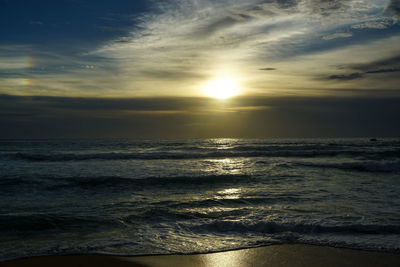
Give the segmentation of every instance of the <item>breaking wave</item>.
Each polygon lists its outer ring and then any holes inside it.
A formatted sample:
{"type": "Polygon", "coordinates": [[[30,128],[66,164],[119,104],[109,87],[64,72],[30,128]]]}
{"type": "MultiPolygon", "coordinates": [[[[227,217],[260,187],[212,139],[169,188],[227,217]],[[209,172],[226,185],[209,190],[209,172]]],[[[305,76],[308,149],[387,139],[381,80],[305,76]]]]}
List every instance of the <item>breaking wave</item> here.
{"type": "Polygon", "coordinates": [[[296,163],[299,165],[308,167],[319,168],[332,168],[336,169],[349,170],[367,172],[400,172],[400,160],[382,160],[380,161],[360,161],[354,162],[332,163],[296,163]]]}
{"type": "Polygon", "coordinates": [[[138,153],[135,152],[131,153],[112,152],[108,153],[58,153],[54,154],[48,153],[26,153],[4,154],[0,157],[12,159],[30,161],[52,161],[56,162],[63,161],[107,160],[159,160],[168,159],[172,160],[193,159],[220,158],[259,157],[303,157],[307,158],[322,157],[334,157],[338,156],[351,157],[358,157],[370,159],[393,158],[400,158],[400,150],[369,151],[357,150],[314,150],[292,149],[281,149],[277,150],[265,149],[266,150],[258,149],[249,151],[237,149],[215,150],[185,151],[170,152],[138,153]]]}

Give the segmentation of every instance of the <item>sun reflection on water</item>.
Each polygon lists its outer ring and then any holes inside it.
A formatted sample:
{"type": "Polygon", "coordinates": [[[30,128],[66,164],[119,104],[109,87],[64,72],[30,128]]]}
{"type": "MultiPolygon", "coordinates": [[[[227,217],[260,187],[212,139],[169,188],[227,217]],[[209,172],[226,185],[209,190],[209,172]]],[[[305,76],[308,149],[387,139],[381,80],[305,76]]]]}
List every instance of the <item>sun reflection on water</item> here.
{"type": "Polygon", "coordinates": [[[212,147],[218,150],[222,150],[231,149],[235,147],[235,145],[237,145],[240,140],[239,139],[229,138],[218,138],[216,139],[209,139],[208,142],[212,147]]]}
{"type": "Polygon", "coordinates": [[[217,159],[207,160],[207,164],[206,171],[215,173],[219,175],[232,175],[239,174],[243,173],[244,167],[245,169],[245,163],[244,159],[236,158],[225,158],[223,159],[217,159]]]}
{"type": "Polygon", "coordinates": [[[239,251],[233,251],[221,253],[216,253],[200,255],[200,257],[204,265],[202,266],[206,266],[237,267],[244,267],[251,266],[247,263],[249,262],[249,257],[253,255],[249,255],[246,250],[241,250],[239,251]]]}
{"type": "Polygon", "coordinates": [[[228,188],[217,192],[217,196],[216,199],[239,199],[241,194],[241,189],[239,188],[228,188]]]}

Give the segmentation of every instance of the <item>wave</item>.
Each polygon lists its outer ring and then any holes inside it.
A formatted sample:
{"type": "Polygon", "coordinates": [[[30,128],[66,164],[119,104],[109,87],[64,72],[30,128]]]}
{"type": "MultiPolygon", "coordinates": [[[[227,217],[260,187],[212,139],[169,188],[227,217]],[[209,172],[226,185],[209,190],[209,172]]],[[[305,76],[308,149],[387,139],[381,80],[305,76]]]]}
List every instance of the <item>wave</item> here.
{"type": "MultiPolygon", "coordinates": [[[[284,233],[313,235],[324,234],[365,235],[400,235],[400,225],[360,224],[346,224],[330,225],[327,223],[312,223],[261,221],[262,222],[230,220],[219,220],[220,216],[220,212],[214,212],[207,216],[203,214],[190,212],[186,213],[170,213],[165,209],[159,208],[136,213],[122,218],[117,217],[113,218],[87,215],[75,215],[59,213],[10,214],[0,215],[0,232],[3,234],[19,232],[30,233],[40,231],[50,231],[54,230],[61,231],[84,232],[103,231],[109,229],[125,228],[131,226],[133,226],[144,221],[152,222],[143,217],[150,216],[157,222],[164,221],[164,223],[173,223],[168,227],[175,227],[175,225],[184,229],[193,234],[213,234],[236,233],[240,235],[245,235],[251,233],[278,235],[284,233]],[[165,220],[172,216],[175,220],[165,220]]],[[[251,211],[243,209],[235,212],[239,213],[251,211]]]]}
{"type": "Polygon", "coordinates": [[[200,233],[208,232],[217,233],[227,233],[232,232],[245,234],[253,232],[267,234],[279,234],[283,233],[302,234],[350,234],[355,235],[360,234],[381,235],[392,234],[396,235],[400,234],[400,226],[396,225],[360,224],[336,225],[309,224],[295,223],[280,223],[268,221],[269,222],[259,222],[255,223],[249,222],[241,222],[236,220],[234,221],[214,221],[210,223],[191,227],[192,231],[200,233]]]}
{"type": "Polygon", "coordinates": [[[206,175],[202,176],[181,176],[159,177],[151,177],[136,179],[135,178],[123,177],[96,176],[92,177],[55,177],[51,176],[47,177],[38,177],[34,178],[30,177],[0,177],[0,193],[10,189],[22,190],[21,186],[25,186],[29,189],[36,187],[41,187],[48,190],[62,190],[71,189],[98,190],[103,189],[108,190],[111,188],[117,188],[132,189],[146,187],[160,187],[193,186],[205,185],[210,186],[229,183],[230,184],[246,183],[256,178],[251,176],[243,175],[206,175]]]}
{"type": "Polygon", "coordinates": [[[49,231],[53,230],[62,231],[71,231],[78,232],[86,230],[91,231],[99,230],[100,231],[105,228],[110,227],[123,226],[123,224],[115,220],[108,219],[94,216],[76,216],[65,214],[61,214],[55,213],[51,214],[43,213],[37,213],[35,214],[12,214],[0,215],[0,230],[5,236],[7,233],[22,232],[27,234],[38,231],[49,231]]]}
{"type": "Polygon", "coordinates": [[[219,158],[257,157],[303,157],[307,158],[320,157],[333,157],[338,156],[359,157],[372,159],[391,158],[400,158],[400,150],[369,151],[365,150],[352,150],[308,149],[295,149],[291,148],[277,149],[272,149],[268,148],[264,149],[234,148],[236,149],[217,150],[213,149],[199,150],[195,152],[186,150],[180,151],[165,152],[139,153],[135,152],[131,153],[118,153],[116,152],[102,153],[17,153],[4,154],[0,157],[16,160],[33,161],[52,161],[56,162],[69,161],[104,160],[162,160],[164,159],[169,160],[219,158]]]}
{"type": "Polygon", "coordinates": [[[390,160],[388,161],[382,160],[380,161],[364,161],[354,162],[332,163],[297,163],[295,164],[308,167],[319,168],[332,168],[337,169],[348,170],[368,172],[400,172],[400,160],[390,160]]]}

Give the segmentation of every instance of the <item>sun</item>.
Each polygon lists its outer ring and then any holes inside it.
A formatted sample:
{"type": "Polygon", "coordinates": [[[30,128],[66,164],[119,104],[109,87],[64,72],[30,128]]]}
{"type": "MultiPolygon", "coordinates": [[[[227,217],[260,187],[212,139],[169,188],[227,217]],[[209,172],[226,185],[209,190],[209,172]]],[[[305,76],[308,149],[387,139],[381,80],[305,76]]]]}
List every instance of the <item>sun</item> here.
{"type": "Polygon", "coordinates": [[[234,96],[238,94],[239,93],[239,89],[237,83],[234,78],[226,77],[221,77],[212,80],[205,84],[204,89],[206,95],[217,99],[226,99],[234,96]]]}

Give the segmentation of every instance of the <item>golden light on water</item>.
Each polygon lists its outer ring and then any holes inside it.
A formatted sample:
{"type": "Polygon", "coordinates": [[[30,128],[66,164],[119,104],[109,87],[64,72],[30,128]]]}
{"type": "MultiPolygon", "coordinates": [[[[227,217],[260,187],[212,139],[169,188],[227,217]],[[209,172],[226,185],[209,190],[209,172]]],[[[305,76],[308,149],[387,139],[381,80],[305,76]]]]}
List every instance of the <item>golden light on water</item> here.
{"type": "Polygon", "coordinates": [[[239,198],[241,194],[241,189],[239,188],[226,188],[228,189],[221,190],[217,192],[217,199],[239,199],[239,198]]]}
{"type": "Polygon", "coordinates": [[[205,84],[204,88],[205,94],[206,95],[213,98],[220,99],[226,99],[235,96],[240,93],[239,92],[239,88],[238,83],[233,77],[225,76],[227,77],[219,77],[212,80],[205,84]]]}
{"type": "Polygon", "coordinates": [[[200,256],[203,261],[205,267],[206,266],[219,266],[223,267],[227,266],[231,267],[240,266],[245,266],[247,265],[243,265],[243,257],[238,253],[226,252],[228,253],[210,254],[205,254],[200,256]]]}
{"type": "Polygon", "coordinates": [[[245,167],[245,162],[241,159],[231,159],[227,158],[225,159],[216,159],[210,160],[208,161],[209,165],[205,170],[211,173],[217,173],[221,175],[233,175],[241,173],[245,167]]]}

